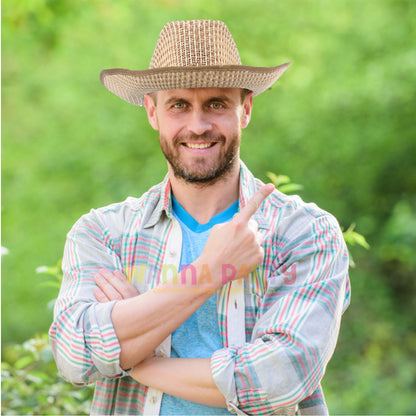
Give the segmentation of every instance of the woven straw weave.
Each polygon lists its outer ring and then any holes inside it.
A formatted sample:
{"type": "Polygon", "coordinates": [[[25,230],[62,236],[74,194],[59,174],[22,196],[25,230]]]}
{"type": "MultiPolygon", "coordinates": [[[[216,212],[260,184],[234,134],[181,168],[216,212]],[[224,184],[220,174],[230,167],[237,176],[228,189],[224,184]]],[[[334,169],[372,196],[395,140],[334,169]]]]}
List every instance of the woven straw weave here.
{"type": "Polygon", "coordinates": [[[187,88],[206,88],[210,87],[227,88],[247,88],[257,95],[269,88],[286,70],[290,63],[268,68],[260,67],[243,66],[235,43],[226,25],[222,21],[202,20],[180,21],[167,23],[162,30],[156,45],[155,50],[147,70],[110,69],[102,71],[100,77],[102,84],[110,91],[129,103],[140,106],[144,105],[144,95],[153,91],[187,88]]]}
{"type": "Polygon", "coordinates": [[[210,66],[241,65],[239,54],[233,38],[224,23],[219,21],[186,21],[182,22],[173,22],[167,23],[161,33],[156,46],[155,51],[150,63],[149,68],[173,67],[191,67],[210,66]]]}

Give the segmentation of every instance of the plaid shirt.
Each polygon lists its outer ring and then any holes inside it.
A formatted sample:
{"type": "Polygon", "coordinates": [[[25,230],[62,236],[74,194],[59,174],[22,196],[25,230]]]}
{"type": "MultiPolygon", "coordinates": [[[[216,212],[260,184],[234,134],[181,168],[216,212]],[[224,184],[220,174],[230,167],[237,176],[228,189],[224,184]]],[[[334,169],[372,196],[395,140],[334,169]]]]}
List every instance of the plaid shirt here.
{"type": "MultiPolygon", "coordinates": [[[[262,235],[265,254],[263,264],[246,278],[228,283],[218,291],[218,321],[223,348],[215,352],[210,361],[215,382],[226,399],[229,411],[239,414],[326,414],[327,410],[320,385],[326,366],[336,346],[342,312],[348,307],[350,297],[347,250],[338,224],[334,217],[312,204],[306,204],[298,196],[289,196],[275,191],[261,205],[254,216],[262,235]]],[[[125,201],[92,211],[77,222],[68,234],[63,261],[64,278],[55,309],[54,320],[50,329],[50,337],[56,361],[62,377],[75,384],[96,383],[91,414],[159,414],[162,392],[137,383],[119,365],[120,346],[111,319],[111,312],[114,302],[98,303],[93,294],[95,274],[103,267],[124,272],[141,293],[156,287],[172,266],[178,267],[181,254],[181,229],[172,214],[169,181],[167,177],[162,183],[152,188],[139,199],[130,197],[125,201]]],[[[261,185],[241,162],[239,207],[243,206],[261,185]]],[[[157,355],[170,356],[170,335],[156,350],[157,355]]]]}

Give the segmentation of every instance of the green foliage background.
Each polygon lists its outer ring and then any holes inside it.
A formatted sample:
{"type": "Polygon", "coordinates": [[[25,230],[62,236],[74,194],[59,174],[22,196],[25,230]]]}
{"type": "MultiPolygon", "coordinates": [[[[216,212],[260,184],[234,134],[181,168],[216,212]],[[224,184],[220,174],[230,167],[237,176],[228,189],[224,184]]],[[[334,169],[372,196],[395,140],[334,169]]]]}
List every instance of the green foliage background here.
{"type": "Polygon", "coordinates": [[[415,121],[416,50],[416,2],[412,0],[275,0],[253,1],[129,0],[38,0],[2,1],[2,244],[10,251],[2,260],[2,345],[19,343],[48,328],[53,315],[44,306],[56,291],[39,285],[39,277],[33,272],[41,264],[54,264],[61,257],[66,233],[75,221],[89,209],[125,199],[129,195],[139,195],[164,177],[166,166],[154,131],[148,125],[144,110],[121,101],[100,86],[98,76],[101,69],[119,67],[142,69],[147,67],[162,25],[171,20],[208,18],[224,20],[232,32],[244,64],[267,67],[291,60],[292,65],[272,90],[255,98],[252,120],[243,135],[242,158],[257,176],[267,181],[266,172],[283,173],[304,186],[301,196],[335,214],[345,229],[353,222],[371,245],[371,251],[352,251],[357,267],[351,270],[352,304],[345,315],[337,349],[323,382],[331,414],[415,414],[416,372],[414,354],[416,350],[415,318],[416,270],[416,133],[415,121]]]}

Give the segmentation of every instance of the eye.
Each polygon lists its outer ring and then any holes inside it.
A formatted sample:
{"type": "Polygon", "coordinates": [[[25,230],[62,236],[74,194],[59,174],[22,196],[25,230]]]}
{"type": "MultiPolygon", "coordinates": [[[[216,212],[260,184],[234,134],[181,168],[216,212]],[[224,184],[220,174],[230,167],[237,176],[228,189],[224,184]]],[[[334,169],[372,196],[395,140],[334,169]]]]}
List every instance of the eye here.
{"type": "Polygon", "coordinates": [[[172,106],[176,109],[184,109],[185,107],[185,103],[181,102],[178,102],[176,103],[172,106]]]}
{"type": "Polygon", "coordinates": [[[218,102],[213,102],[215,103],[211,103],[211,108],[216,109],[214,110],[218,110],[224,107],[223,106],[222,104],[218,102]]]}

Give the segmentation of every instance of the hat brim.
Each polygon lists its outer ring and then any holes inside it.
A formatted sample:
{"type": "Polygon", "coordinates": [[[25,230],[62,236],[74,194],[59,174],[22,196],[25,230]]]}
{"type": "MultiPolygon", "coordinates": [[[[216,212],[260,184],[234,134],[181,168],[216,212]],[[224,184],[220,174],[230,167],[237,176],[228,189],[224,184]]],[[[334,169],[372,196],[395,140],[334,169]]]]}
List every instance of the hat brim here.
{"type": "Polygon", "coordinates": [[[122,99],[134,105],[144,106],[144,95],[156,91],[189,88],[241,88],[253,91],[253,95],[258,95],[271,87],[290,65],[289,62],[275,67],[256,67],[239,65],[202,67],[176,67],[158,68],[143,70],[132,70],[116,68],[103,70],[100,75],[100,80],[104,87],[122,99]]]}

